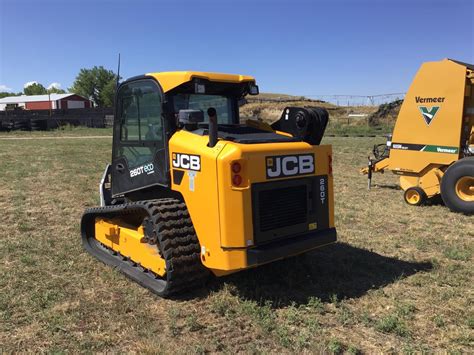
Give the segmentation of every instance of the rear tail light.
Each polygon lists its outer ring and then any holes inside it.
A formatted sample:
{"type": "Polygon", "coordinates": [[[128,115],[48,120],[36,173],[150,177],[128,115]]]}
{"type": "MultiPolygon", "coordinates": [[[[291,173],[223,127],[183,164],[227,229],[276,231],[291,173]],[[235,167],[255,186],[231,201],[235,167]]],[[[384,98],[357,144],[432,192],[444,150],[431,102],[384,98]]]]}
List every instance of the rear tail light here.
{"type": "Polygon", "coordinates": [[[234,162],[232,165],[232,172],[236,174],[240,173],[240,172],[242,168],[240,163],[238,162],[234,162]]]}
{"type": "Polygon", "coordinates": [[[232,161],[230,165],[231,176],[231,180],[232,186],[242,188],[242,187],[246,187],[248,183],[246,177],[245,161],[243,159],[239,159],[239,160],[232,161]]]}
{"type": "Polygon", "coordinates": [[[328,155],[328,175],[332,175],[333,170],[332,165],[332,155],[328,155]]]}
{"type": "Polygon", "coordinates": [[[239,186],[241,185],[243,180],[241,176],[237,174],[233,176],[232,181],[233,185],[235,186],[239,186]]]}

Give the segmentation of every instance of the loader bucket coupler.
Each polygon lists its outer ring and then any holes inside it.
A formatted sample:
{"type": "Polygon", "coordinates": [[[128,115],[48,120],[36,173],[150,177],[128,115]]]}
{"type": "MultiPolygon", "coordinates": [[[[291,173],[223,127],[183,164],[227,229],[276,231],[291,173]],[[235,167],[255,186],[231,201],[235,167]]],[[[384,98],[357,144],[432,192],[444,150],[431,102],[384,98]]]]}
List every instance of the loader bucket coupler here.
{"type": "Polygon", "coordinates": [[[291,107],[286,107],[283,111],[280,119],[272,124],[271,127],[275,130],[282,131],[290,134],[295,137],[299,138],[312,145],[319,145],[321,141],[329,119],[329,114],[325,109],[317,107],[313,108],[291,107]]]}

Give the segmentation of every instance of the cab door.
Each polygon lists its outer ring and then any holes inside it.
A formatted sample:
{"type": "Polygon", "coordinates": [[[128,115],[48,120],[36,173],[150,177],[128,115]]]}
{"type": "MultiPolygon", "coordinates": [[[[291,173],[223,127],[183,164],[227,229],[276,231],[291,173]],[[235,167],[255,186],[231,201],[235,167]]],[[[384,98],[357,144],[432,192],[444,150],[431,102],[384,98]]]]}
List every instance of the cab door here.
{"type": "Polygon", "coordinates": [[[168,186],[167,175],[167,159],[162,106],[162,92],[157,82],[152,79],[145,78],[123,83],[118,90],[116,101],[116,111],[114,129],[112,160],[112,192],[114,196],[156,185],[168,186]]]}

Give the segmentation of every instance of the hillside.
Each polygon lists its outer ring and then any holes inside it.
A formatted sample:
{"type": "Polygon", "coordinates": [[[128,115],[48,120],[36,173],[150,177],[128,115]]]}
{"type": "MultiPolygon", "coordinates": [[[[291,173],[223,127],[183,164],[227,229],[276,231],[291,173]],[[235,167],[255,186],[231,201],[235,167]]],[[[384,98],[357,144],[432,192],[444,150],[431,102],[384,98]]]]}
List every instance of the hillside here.
{"type": "Polygon", "coordinates": [[[378,132],[383,133],[387,133],[392,130],[395,121],[402,101],[398,101],[378,106],[339,106],[319,100],[313,100],[300,96],[295,96],[283,94],[263,93],[256,96],[251,96],[247,97],[247,103],[240,108],[241,116],[245,118],[251,117],[260,119],[268,123],[271,123],[279,119],[284,108],[288,106],[317,107],[322,107],[329,111],[330,117],[328,129],[328,134],[343,134],[374,133],[378,132]]]}

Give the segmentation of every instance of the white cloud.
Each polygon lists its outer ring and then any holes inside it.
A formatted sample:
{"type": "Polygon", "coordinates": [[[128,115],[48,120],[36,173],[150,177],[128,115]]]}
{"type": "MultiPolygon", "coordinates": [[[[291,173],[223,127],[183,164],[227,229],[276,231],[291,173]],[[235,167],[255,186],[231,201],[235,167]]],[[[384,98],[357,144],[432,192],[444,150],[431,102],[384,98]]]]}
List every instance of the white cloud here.
{"type": "Polygon", "coordinates": [[[36,81],[29,81],[31,82],[26,82],[23,87],[26,88],[29,86],[33,85],[34,84],[38,84],[38,82],[36,81]]]}
{"type": "Polygon", "coordinates": [[[12,90],[12,88],[5,86],[7,85],[0,84],[0,92],[11,92],[12,90]]]}
{"type": "Polygon", "coordinates": [[[48,89],[56,88],[57,89],[61,89],[61,84],[57,82],[54,82],[50,84],[47,88],[48,89]]]}

